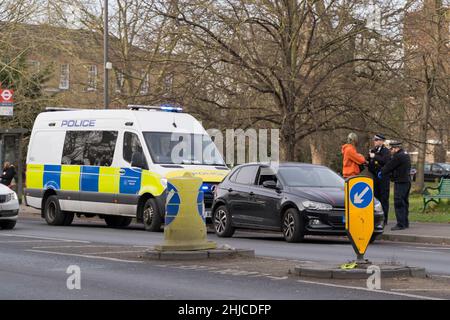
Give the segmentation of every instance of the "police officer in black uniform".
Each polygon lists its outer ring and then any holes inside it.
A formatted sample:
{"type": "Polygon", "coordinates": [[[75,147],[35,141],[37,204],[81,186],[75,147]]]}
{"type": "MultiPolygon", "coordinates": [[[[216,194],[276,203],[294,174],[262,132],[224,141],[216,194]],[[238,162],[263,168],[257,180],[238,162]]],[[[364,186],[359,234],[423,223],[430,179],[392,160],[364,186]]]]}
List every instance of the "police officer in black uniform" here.
{"type": "Polygon", "coordinates": [[[382,176],[390,174],[394,183],[394,204],[397,222],[397,225],[390,230],[402,230],[409,227],[409,222],[408,218],[409,212],[409,195],[411,187],[410,176],[411,163],[409,155],[402,149],[402,142],[394,141],[390,143],[390,150],[393,155],[392,159],[382,168],[381,172],[382,176]]]}
{"type": "Polygon", "coordinates": [[[374,181],[374,195],[381,203],[383,209],[384,215],[384,224],[386,225],[388,221],[389,205],[390,183],[390,174],[382,175],[380,170],[390,161],[391,157],[390,151],[384,144],[386,138],[382,134],[378,134],[373,137],[374,148],[370,150],[367,158],[368,164],[368,168],[369,172],[373,175],[374,181]]]}

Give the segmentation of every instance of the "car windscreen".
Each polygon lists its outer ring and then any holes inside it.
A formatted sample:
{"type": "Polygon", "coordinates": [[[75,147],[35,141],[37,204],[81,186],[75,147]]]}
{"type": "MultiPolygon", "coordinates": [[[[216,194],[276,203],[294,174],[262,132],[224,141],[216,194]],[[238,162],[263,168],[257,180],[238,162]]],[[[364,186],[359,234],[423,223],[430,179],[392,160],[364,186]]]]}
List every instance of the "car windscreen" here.
{"type": "Polygon", "coordinates": [[[280,167],[278,173],[281,177],[284,182],[289,186],[294,187],[329,187],[340,188],[344,187],[344,179],[330,169],[321,167],[299,166],[292,166],[288,167],[280,167]]]}
{"type": "Polygon", "coordinates": [[[211,138],[206,134],[192,134],[163,132],[144,132],[143,134],[148,148],[154,163],[161,164],[182,164],[205,165],[225,165],[221,155],[211,138]]]}
{"type": "Polygon", "coordinates": [[[450,171],[450,164],[444,163],[440,164],[440,166],[445,170],[450,171]]]}

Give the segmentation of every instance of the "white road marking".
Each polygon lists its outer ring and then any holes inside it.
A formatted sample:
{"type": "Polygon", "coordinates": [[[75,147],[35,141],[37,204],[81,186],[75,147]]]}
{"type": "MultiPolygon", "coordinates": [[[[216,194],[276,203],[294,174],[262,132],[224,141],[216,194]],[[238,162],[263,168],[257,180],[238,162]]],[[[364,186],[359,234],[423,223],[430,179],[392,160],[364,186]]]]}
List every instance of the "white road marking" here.
{"type": "Polygon", "coordinates": [[[371,290],[367,288],[361,287],[349,286],[341,285],[326,283],[310,281],[302,280],[297,280],[297,282],[302,283],[312,284],[325,286],[332,287],[348,289],[354,290],[358,290],[375,293],[389,294],[394,295],[407,297],[419,299],[430,300],[445,300],[443,299],[437,298],[424,296],[408,294],[406,293],[395,292],[383,290],[371,290]]]}
{"type": "Polygon", "coordinates": [[[123,251],[114,251],[96,252],[90,252],[87,254],[93,255],[110,254],[127,253],[142,253],[146,251],[138,250],[125,250],[123,251]]]}
{"type": "Polygon", "coordinates": [[[417,249],[425,249],[440,250],[450,250],[450,247],[414,247],[417,249]]]}
{"type": "Polygon", "coordinates": [[[450,288],[436,289],[438,288],[424,288],[420,289],[410,288],[405,288],[403,289],[391,289],[391,291],[439,291],[450,291],[450,288]]]}
{"type": "Polygon", "coordinates": [[[48,251],[40,250],[35,250],[31,249],[29,250],[25,250],[25,251],[38,253],[51,254],[57,255],[72,256],[87,258],[92,259],[96,259],[112,261],[118,262],[137,263],[143,263],[143,261],[126,260],[122,259],[112,258],[108,257],[94,256],[80,254],[66,253],[48,251]]]}
{"type": "Polygon", "coordinates": [[[47,240],[51,240],[65,242],[69,242],[88,243],[92,243],[89,241],[78,240],[68,239],[58,238],[46,237],[34,236],[30,235],[16,234],[0,234],[0,236],[9,237],[20,237],[34,239],[47,240]]]}
{"type": "Polygon", "coordinates": [[[46,242],[55,242],[55,240],[8,240],[4,241],[0,241],[0,244],[5,243],[29,243],[46,242]]]}
{"type": "Polygon", "coordinates": [[[450,276],[446,275],[431,275],[431,277],[437,277],[446,278],[450,279],[450,276]]]}
{"type": "Polygon", "coordinates": [[[403,251],[413,252],[417,252],[428,253],[433,253],[433,254],[437,253],[437,252],[429,250],[411,250],[407,249],[403,251]]]}
{"type": "Polygon", "coordinates": [[[96,245],[68,245],[66,246],[36,246],[32,248],[35,249],[49,249],[68,248],[91,248],[100,247],[98,248],[107,247],[112,247],[114,246],[96,245]]]}

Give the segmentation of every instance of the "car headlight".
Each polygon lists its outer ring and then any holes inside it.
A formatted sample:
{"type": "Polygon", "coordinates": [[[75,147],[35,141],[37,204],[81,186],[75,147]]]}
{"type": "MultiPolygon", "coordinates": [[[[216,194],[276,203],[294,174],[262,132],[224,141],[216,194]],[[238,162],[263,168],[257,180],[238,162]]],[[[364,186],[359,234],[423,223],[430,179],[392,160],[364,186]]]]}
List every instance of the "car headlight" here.
{"type": "Polygon", "coordinates": [[[10,199],[13,200],[18,200],[18,196],[17,196],[16,192],[14,192],[10,195],[10,199]]]}
{"type": "Polygon", "coordinates": [[[332,210],[333,207],[329,204],[318,202],[307,200],[305,201],[303,201],[302,204],[306,209],[313,210],[322,210],[327,211],[332,210]]]}
{"type": "Polygon", "coordinates": [[[161,178],[160,181],[164,188],[168,187],[167,186],[167,179],[165,178],[161,178]]]}

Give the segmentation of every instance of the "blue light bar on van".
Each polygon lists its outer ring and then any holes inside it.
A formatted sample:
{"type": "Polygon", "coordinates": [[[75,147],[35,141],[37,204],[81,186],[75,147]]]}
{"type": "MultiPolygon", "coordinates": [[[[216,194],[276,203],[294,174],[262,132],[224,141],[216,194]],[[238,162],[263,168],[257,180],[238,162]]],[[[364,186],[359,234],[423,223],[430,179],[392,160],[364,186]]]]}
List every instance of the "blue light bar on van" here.
{"type": "Polygon", "coordinates": [[[169,112],[182,112],[183,110],[183,108],[175,106],[169,105],[161,105],[160,108],[161,110],[169,112]]]}
{"type": "Polygon", "coordinates": [[[181,112],[184,110],[180,107],[179,107],[171,105],[165,104],[167,105],[155,106],[135,105],[128,105],[128,108],[132,110],[158,110],[168,112],[181,112]]]}

